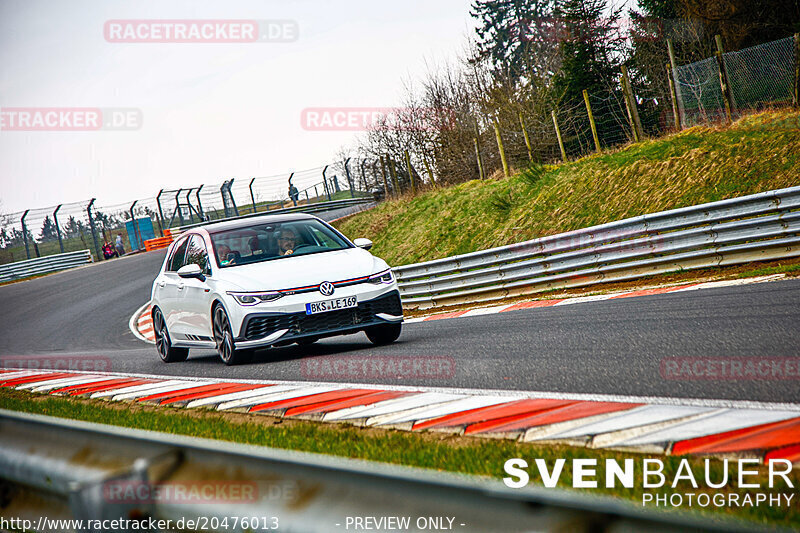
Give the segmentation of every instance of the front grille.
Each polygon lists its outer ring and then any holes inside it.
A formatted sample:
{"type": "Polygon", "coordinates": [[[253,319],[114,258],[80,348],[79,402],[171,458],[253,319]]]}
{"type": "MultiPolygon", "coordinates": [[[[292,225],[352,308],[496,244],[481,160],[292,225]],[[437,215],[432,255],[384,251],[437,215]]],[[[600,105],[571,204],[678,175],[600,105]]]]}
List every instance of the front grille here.
{"type": "Polygon", "coordinates": [[[398,292],[393,292],[382,297],[365,302],[359,303],[357,308],[346,309],[311,315],[303,313],[254,316],[246,319],[245,340],[254,340],[262,338],[276,331],[284,329],[289,330],[284,337],[323,333],[346,329],[361,325],[380,322],[376,316],[379,312],[402,317],[402,306],[398,292]]]}

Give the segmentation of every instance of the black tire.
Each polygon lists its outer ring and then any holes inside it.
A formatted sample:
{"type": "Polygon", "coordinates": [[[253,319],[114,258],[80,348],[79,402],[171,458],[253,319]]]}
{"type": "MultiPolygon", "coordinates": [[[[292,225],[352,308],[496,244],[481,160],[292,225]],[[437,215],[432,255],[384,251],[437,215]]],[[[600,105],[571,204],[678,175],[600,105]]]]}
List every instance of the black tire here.
{"type": "Polygon", "coordinates": [[[304,337],[306,338],[297,339],[299,340],[295,341],[297,345],[302,346],[309,346],[317,342],[320,339],[317,337],[304,337]]]}
{"type": "Polygon", "coordinates": [[[400,336],[402,328],[402,324],[398,323],[399,324],[389,324],[373,326],[365,329],[365,333],[371,342],[376,345],[384,345],[392,343],[400,336]]]}
{"type": "Polygon", "coordinates": [[[252,360],[254,350],[236,350],[229,319],[224,309],[221,305],[217,305],[214,309],[212,315],[213,332],[216,348],[222,362],[229,366],[236,365],[248,362],[252,360]]]}
{"type": "Polygon", "coordinates": [[[172,346],[171,341],[163,315],[159,308],[155,308],[152,313],[153,322],[156,346],[157,351],[162,361],[166,363],[182,362],[188,358],[189,348],[179,348],[172,346]]]}

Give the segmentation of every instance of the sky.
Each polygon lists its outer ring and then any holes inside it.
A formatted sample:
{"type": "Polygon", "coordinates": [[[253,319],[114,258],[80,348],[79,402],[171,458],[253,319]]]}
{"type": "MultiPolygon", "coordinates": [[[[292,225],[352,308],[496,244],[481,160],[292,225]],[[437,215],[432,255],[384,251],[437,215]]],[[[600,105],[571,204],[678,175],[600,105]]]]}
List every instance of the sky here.
{"type": "MultiPolygon", "coordinates": [[[[200,0],[88,1],[0,0],[0,212],[7,213],[96,198],[99,206],[155,197],[159,190],[218,183],[225,179],[282,175],[334,162],[341,147],[353,146],[357,131],[320,131],[302,127],[303,109],[389,107],[401,104],[405,82],[420,80],[427,72],[462,55],[474,27],[469,15],[469,0],[334,0],[200,0]],[[259,33],[272,31],[272,41],[225,43],[211,42],[189,43],[117,42],[121,33],[112,33],[110,23],[129,29],[134,20],[181,21],[260,20],[259,33]],[[40,113],[51,108],[103,109],[102,130],[64,131],[58,122],[43,131],[21,131],[11,126],[20,124],[19,107],[40,113]],[[120,130],[107,127],[112,116],[125,120],[120,130]]],[[[287,181],[275,178],[276,195],[285,191],[287,181]]],[[[78,121],[83,114],[70,114],[69,125],[78,121]]]]}

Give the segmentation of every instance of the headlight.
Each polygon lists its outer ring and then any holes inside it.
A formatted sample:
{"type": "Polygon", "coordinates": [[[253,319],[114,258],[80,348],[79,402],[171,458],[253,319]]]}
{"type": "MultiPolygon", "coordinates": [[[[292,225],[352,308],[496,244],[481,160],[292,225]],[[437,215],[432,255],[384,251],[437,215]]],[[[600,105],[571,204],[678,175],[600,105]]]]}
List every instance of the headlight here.
{"type": "Polygon", "coordinates": [[[274,291],[264,292],[229,292],[226,294],[233,296],[240,305],[246,306],[250,306],[273,301],[283,297],[282,293],[274,291]]]}
{"type": "Polygon", "coordinates": [[[370,283],[377,284],[389,284],[393,282],[394,278],[393,274],[391,270],[387,270],[371,276],[368,280],[370,283]]]}

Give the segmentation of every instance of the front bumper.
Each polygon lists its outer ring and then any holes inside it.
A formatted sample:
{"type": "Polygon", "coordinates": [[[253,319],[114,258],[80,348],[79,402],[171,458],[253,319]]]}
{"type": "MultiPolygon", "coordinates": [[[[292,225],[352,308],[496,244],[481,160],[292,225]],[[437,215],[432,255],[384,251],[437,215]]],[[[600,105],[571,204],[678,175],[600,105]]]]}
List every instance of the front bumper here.
{"type": "Polygon", "coordinates": [[[280,342],[291,341],[306,337],[315,337],[319,338],[358,332],[370,326],[391,323],[398,323],[403,321],[402,307],[399,291],[395,290],[373,299],[359,302],[358,307],[310,315],[303,312],[291,313],[253,313],[245,316],[240,330],[241,334],[236,340],[236,348],[249,348],[267,346],[280,342]]]}

